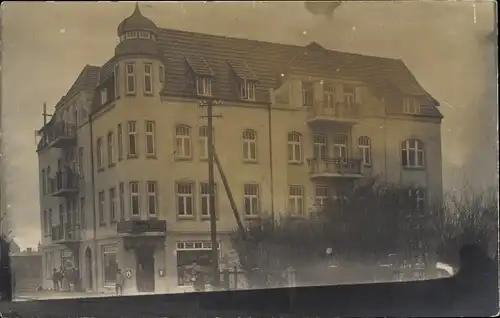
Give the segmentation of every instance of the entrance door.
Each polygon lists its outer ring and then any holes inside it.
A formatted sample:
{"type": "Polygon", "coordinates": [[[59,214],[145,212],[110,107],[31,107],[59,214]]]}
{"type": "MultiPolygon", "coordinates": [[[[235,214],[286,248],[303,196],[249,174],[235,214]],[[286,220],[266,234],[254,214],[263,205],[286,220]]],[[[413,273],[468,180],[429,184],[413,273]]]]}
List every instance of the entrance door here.
{"type": "Polygon", "coordinates": [[[155,278],[154,255],[154,248],[150,247],[139,247],[136,251],[137,267],[136,271],[137,273],[136,277],[137,289],[140,292],[155,292],[155,278]]]}
{"type": "Polygon", "coordinates": [[[93,290],[93,284],[92,261],[92,254],[90,248],[87,247],[86,251],[85,252],[85,266],[87,282],[86,284],[88,289],[91,291],[93,290]]]}

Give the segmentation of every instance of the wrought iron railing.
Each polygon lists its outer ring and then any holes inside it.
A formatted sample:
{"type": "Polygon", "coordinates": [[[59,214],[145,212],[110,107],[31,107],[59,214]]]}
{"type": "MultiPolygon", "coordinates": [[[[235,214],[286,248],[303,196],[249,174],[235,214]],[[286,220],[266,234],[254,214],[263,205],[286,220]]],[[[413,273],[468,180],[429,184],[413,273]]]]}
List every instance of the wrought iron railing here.
{"type": "Polygon", "coordinates": [[[310,170],[310,174],[319,174],[323,173],[338,174],[345,174],[362,175],[362,160],[360,159],[345,158],[331,157],[324,157],[322,158],[316,158],[308,159],[308,163],[310,170]]]}
{"type": "Polygon", "coordinates": [[[325,117],[335,119],[353,119],[357,117],[358,113],[358,105],[355,104],[351,105],[347,105],[343,103],[330,103],[326,101],[315,101],[312,106],[308,106],[308,118],[325,117]]]}

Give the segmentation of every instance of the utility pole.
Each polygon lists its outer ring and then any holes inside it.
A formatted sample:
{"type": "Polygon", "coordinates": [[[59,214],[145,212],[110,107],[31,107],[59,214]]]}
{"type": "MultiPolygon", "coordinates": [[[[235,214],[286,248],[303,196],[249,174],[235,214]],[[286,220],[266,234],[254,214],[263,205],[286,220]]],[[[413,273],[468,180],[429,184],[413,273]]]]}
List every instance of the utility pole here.
{"type": "Polygon", "coordinates": [[[201,116],[207,118],[208,125],[207,139],[208,171],[209,185],[208,183],[209,193],[210,225],[212,252],[213,280],[213,288],[218,289],[220,285],[219,258],[218,252],[219,253],[217,237],[217,217],[215,199],[214,165],[213,138],[213,117],[221,118],[221,115],[213,115],[213,105],[214,103],[218,104],[219,102],[212,99],[209,99],[200,103],[200,107],[207,106],[207,116],[201,116]]]}

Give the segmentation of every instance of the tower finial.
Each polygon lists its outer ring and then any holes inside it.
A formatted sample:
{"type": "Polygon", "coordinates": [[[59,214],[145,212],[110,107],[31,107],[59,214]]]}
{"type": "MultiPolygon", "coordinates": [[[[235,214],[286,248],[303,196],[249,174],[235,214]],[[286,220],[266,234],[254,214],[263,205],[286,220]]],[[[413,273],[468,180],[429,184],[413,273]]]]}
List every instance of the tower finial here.
{"type": "Polygon", "coordinates": [[[139,11],[140,13],[139,5],[139,1],[136,1],[135,7],[135,11],[139,11]]]}

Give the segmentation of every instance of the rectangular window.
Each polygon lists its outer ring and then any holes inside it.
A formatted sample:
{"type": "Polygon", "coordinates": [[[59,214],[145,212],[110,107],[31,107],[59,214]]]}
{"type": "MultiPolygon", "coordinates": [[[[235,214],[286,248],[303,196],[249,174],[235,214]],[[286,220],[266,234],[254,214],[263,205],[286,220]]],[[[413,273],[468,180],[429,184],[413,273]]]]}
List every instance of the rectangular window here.
{"type": "Polygon", "coordinates": [[[117,221],[117,201],[116,188],[112,188],[110,189],[109,190],[109,202],[110,218],[110,222],[113,223],[117,221]]]}
{"type": "Polygon", "coordinates": [[[123,158],[123,138],[122,125],[120,124],[118,124],[117,129],[117,139],[118,147],[118,160],[122,160],[123,158]]]}
{"type": "Polygon", "coordinates": [[[103,105],[107,103],[108,99],[108,95],[107,88],[103,88],[101,91],[101,104],[103,105]]]}
{"type": "Polygon", "coordinates": [[[41,177],[39,178],[41,178],[40,182],[42,185],[42,194],[46,194],[47,193],[47,189],[46,176],[45,169],[42,169],[41,173],[41,177]]]}
{"type": "MultiPolygon", "coordinates": [[[[176,243],[176,255],[178,282],[178,286],[191,286],[193,283],[193,276],[196,275],[192,267],[193,263],[196,262],[200,266],[211,268],[211,251],[212,245],[210,241],[181,241],[176,243]]],[[[218,249],[220,252],[220,244],[218,244],[218,249]]]]}
{"type": "Polygon", "coordinates": [[[127,63],[126,66],[126,91],[128,95],[132,95],[136,93],[136,89],[135,70],[135,64],[131,63],[127,63]]]}
{"type": "Polygon", "coordinates": [[[423,212],[423,211],[425,207],[425,190],[423,189],[409,189],[408,193],[410,200],[410,205],[411,213],[415,213],[417,214],[423,212]]]}
{"type": "Polygon", "coordinates": [[[99,221],[100,225],[105,225],[106,220],[105,213],[105,193],[104,191],[100,191],[98,195],[98,203],[99,203],[98,207],[99,217],[99,221]]]}
{"type": "Polygon", "coordinates": [[[290,186],[289,189],[289,210],[291,214],[296,215],[303,215],[304,211],[304,202],[303,187],[301,186],[290,186]]]}
{"type": "Polygon", "coordinates": [[[138,153],[137,152],[137,132],[136,121],[129,121],[127,125],[128,131],[128,153],[129,157],[137,157],[138,153]]]}
{"type": "Polygon", "coordinates": [[[146,121],[145,124],[146,144],[146,155],[149,157],[153,157],[156,155],[155,144],[155,122],[153,121],[146,121]]]}
{"type": "Polygon", "coordinates": [[[144,63],[144,92],[148,94],[154,93],[153,92],[153,77],[152,70],[153,68],[151,63],[144,63]]]}
{"type": "MultiPolygon", "coordinates": [[[[207,126],[203,126],[199,128],[199,143],[200,155],[200,159],[207,159],[208,157],[208,128],[207,126]]],[[[214,135],[212,132],[212,142],[214,138],[214,135]]]]}
{"type": "Polygon", "coordinates": [[[80,216],[81,220],[80,220],[82,228],[82,229],[86,229],[86,219],[85,202],[85,198],[83,197],[81,198],[80,199],[80,216]]]}
{"type": "Polygon", "coordinates": [[[48,212],[48,232],[49,230],[48,236],[52,235],[51,234],[52,224],[52,216],[53,212],[52,209],[49,209],[48,212]]]}
{"type": "Polygon", "coordinates": [[[211,78],[207,76],[198,76],[196,81],[197,89],[197,94],[201,96],[211,96],[211,78]]]}
{"type": "Polygon", "coordinates": [[[116,282],[116,279],[118,267],[117,256],[117,252],[116,248],[112,247],[103,247],[103,258],[104,286],[114,286],[116,282]]]}
{"type": "Polygon", "coordinates": [[[84,149],[83,147],[79,147],[78,152],[78,169],[77,173],[81,179],[82,178],[84,177],[84,149]]]}
{"type": "Polygon", "coordinates": [[[107,142],[108,162],[108,166],[113,166],[115,162],[114,142],[114,134],[113,132],[109,132],[107,136],[107,142]]]}
{"type": "Polygon", "coordinates": [[[243,141],[243,160],[246,161],[257,161],[257,135],[255,131],[251,130],[245,130],[243,133],[242,137],[243,141]]]}
{"type": "Polygon", "coordinates": [[[355,105],[355,89],[353,86],[345,85],[343,88],[344,103],[346,107],[350,107],[354,105],[355,105]]]}
{"type": "Polygon", "coordinates": [[[302,161],[301,135],[297,132],[293,132],[288,134],[288,162],[291,163],[301,163],[302,161]]]}
{"type": "Polygon", "coordinates": [[[245,184],[244,187],[244,208],[245,216],[248,217],[255,217],[259,215],[259,186],[256,184],[245,184]]]}
{"type": "Polygon", "coordinates": [[[326,186],[316,186],[316,190],[315,205],[320,208],[324,207],[325,204],[328,199],[329,195],[329,188],[326,186]]]}
{"type": "Polygon", "coordinates": [[[311,106],[313,105],[314,97],[314,84],[309,82],[302,82],[302,102],[303,106],[311,106]]]}
{"type": "Polygon", "coordinates": [[[241,84],[241,90],[240,95],[241,93],[241,98],[245,100],[255,100],[255,97],[256,85],[254,81],[251,81],[243,80],[241,84]]]}
{"type": "Polygon", "coordinates": [[[416,99],[412,98],[405,98],[403,101],[403,112],[407,114],[419,114],[420,112],[420,107],[419,103],[416,99]]]}
{"type": "Polygon", "coordinates": [[[194,189],[193,183],[187,182],[178,182],[176,185],[177,209],[178,217],[194,217],[194,212],[193,187],[194,189]]]}
{"type": "Polygon", "coordinates": [[[156,216],[157,214],[157,182],[153,181],[148,181],[147,183],[147,187],[148,207],[148,212],[149,216],[156,216]]]}
{"type": "Polygon", "coordinates": [[[191,146],[190,131],[190,127],[183,125],[177,125],[175,132],[175,139],[176,149],[175,154],[176,158],[187,159],[191,158],[191,146]]]}
{"type": "Polygon", "coordinates": [[[335,86],[332,84],[324,84],[323,87],[323,110],[326,114],[331,115],[335,115],[336,98],[335,91],[335,86]]]}
{"type": "Polygon", "coordinates": [[[140,193],[139,182],[135,181],[133,181],[129,183],[130,200],[130,205],[131,215],[134,216],[139,216],[140,214],[140,193]]]}
{"type": "MultiPolygon", "coordinates": [[[[201,207],[201,216],[204,218],[210,218],[211,214],[210,207],[210,200],[209,183],[207,182],[202,182],[204,183],[200,183],[200,187],[201,207]]],[[[217,189],[215,183],[214,186],[214,194],[216,205],[217,203],[217,199],[216,201],[217,193],[217,189]]],[[[216,212],[217,210],[217,206],[215,210],[216,212]]]]}
{"type": "Polygon", "coordinates": [[[160,83],[164,83],[165,81],[165,71],[163,66],[159,66],[159,79],[160,83]]]}
{"type": "Polygon", "coordinates": [[[53,253],[51,252],[46,252],[45,255],[45,275],[47,279],[52,279],[53,272],[53,268],[55,268],[53,256],[53,253]]]}
{"type": "Polygon", "coordinates": [[[119,98],[120,97],[119,82],[119,64],[115,65],[114,73],[115,97],[115,98],[119,98]]]}
{"type": "Polygon", "coordinates": [[[119,191],[120,209],[120,220],[124,220],[125,218],[125,202],[124,195],[125,197],[124,190],[124,184],[125,183],[121,182],[119,184],[119,191]]]}
{"type": "Polygon", "coordinates": [[[104,161],[104,152],[102,139],[101,137],[97,139],[97,165],[98,169],[103,169],[104,161]]]}
{"type": "Polygon", "coordinates": [[[344,162],[347,158],[347,137],[346,135],[338,134],[339,135],[334,135],[333,142],[334,142],[333,146],[334,156],[335,159],[340,159],[344,162]]]}

